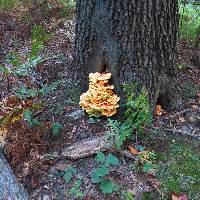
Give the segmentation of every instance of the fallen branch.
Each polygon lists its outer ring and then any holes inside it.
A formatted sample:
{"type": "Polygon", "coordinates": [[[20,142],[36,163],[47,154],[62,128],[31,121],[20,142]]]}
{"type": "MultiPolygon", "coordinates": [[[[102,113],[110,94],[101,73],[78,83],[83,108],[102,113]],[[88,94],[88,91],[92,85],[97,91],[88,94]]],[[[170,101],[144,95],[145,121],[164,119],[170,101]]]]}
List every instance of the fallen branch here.
{"type": "Polygon", "coordinates": [[[189,109],[182,110],[182,111],[171,114],[168,116],[162,118],[169,119],[174,118],[178,116],[183,114],[192,110],[192,108],[187,108],[189,109]]]}
{"type": "Polygon", "coordinates": [[[199,131],[200,131],[200,129],[195,129],[197,130],[192,131],[192,133],[188,133],[187,131],[187,133],[180,130],[174,129],[168,129],[166,128],[161,130],[170,132],[175,133],[176,133],[188,136],[193,137],[198,140],[200,141],[200,133],[199,135],[195,134],[199,131]]]}
{"type": "Polygon", "coordinates": [[[81,141],[82,142],[77,142],[70,146],[64,149],[61,154],[65,157],[72,159],[77,159],[85,157],[90,156],[100,151],[102,152],[105,151],[109,150],[112,148],[108,143],[106,140],[105,136],[101,136],[103,137],[98,137],[85,140],[81,141]]]}
{"type": "MultiPolygon", "coordinates": [[[[113,147],[108,143],[105,136],[100,136],[102,137],[91,138],[86,140],[80,141],[82,142],[77,142],[70,146],[64,149],[61,154],[65,157],[67,158],[74,159],[79,159],[85,157],[91,156],[95,154],[100,151],[102,152],[107,151],[114,151],[113,147]]],[[[137,160],[136,156],[132,155],[129,151],[125,150],[119,150],[118,152],[122,155],[129,158],[137,160]]]]}

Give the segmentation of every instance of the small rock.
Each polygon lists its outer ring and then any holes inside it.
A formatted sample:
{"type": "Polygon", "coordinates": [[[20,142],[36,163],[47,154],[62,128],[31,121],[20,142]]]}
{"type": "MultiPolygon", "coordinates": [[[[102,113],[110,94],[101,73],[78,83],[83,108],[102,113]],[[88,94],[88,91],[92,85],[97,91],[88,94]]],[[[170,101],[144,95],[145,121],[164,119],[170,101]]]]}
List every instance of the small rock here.
{"type": "Polygon", "coordinates": [[[53,152],[52,155],[55,159],[56,158],[59,156],[59,153],[57,152],[53,152]]]}
{"type": "Polygon", "coordinates": [[[43,200],[50,200],[50,196],[48,195],[44,195],[42,199],[43,200]]]}
{"type": "Polygon", "coordinates": [[[74,111],[66,115],[66,116],[72,118],[70,119],[76,120],[82,118],[84,115],[84,111],[82,110],[77,110],[75,111],[74,111]]]}
{"type": "Polygon", "coordinates": [[[7,21],[7,25],[6,23],[8,31],[14,31],[16,29],[17,25],[15,20],[11,20],[7,21]]]}
{"type": "Polygon", "coordinates": [[[100,119],[96,118],[89,118],[88,121],[89,124],[92,124],[99,123],[100,119]]]}

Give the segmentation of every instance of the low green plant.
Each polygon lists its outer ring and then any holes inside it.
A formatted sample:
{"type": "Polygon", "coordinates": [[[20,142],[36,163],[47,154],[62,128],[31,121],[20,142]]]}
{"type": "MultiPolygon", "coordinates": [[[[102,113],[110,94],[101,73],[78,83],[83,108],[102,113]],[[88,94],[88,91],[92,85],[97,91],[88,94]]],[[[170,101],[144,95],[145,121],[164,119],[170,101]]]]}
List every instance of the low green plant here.
{"type": "Polygon", "coordinates": [[[157,167],[156,160],[156,156],[157,156],[153,150],[151,151],[147,150],[142,154],[137,156],[140,158],[141,165],[142,163],[142,168],[143,172],[147,173],[152,172],[154,172],[157,167]]]}
{"type": "Polygon", "coordinates": [[[195,151],[181,144],[176,144],[176,143],[171,145],[170,150],[170,154],[166,156],[164,161],[159,166],[159,168],[157,172],[157,176],[160,181],[162,184],[162,188],[161,189],[163,193],[167,195],[168,194],[173,192],[177,194],[183,193],[187,194],[189,200],[199,200],[200,198],[200,192],[199,194],[200,188],[200,155],[198,151],[195,151]]]}
{"type": "Polygon", "coordinates": [[[133,126],[131,127],[136,131],[139,136],[142,136],[144,133],[144,127],[150,125],[152,120],[151,115],[150,106],[148,100],[148,96],[147,91],[143,88],[141,92],[138,96],[136,96],[135,87],[137,87],[133,84],[125,84],[124,87],[124,91],[126,96],[125,109],[125,114],[124,112],[125,118],[125,122],[123,122],[129,126],[133,126]]]}
{"type": "Polygon", "coordinates": [[[72,180],[73,176],[77,173],[77,169],[75,167],[71,166],[69,167],[64,170],[63,177],[66,183],[68,183],[72,180]]]}
{"type": "Polygon", "coordinates": [[[126,123],[123,123],[116,120],[108,119],[107,124],[109,131],[107,133],[106,138],[110,145],[114,145],[117,150],[121,149],[122,146],[127,139],[130,138],[130,137],[132,133],[132,126],[126,123]]]}
{"type": "Polygon", "coordinates": [[[74,0],[59,0],[59,1],[63,6],[62,12],[64,16],[65,16],[76,11],[76,1],[74,0]]]}
{"type": "Polygon", "coordinates": [[[179,1],[179,36],[181,39],[185,39],[194,40],[197,38],[198,30],[200,26],[200,2],[186,1],[179,1]]]}
{"type": "Polygon", "coordinates": [[[24,120],[28,123],[29,127],[39,126],[41,124],[39,120],[38,119],[33,117],[32,115],[33,115],[32,111],[29,109],[28,109],[23,112],[23,116],[24,120]]]}
{"type": "Polygon", "coordinates": [[[82,198],[84,194],[82,194],[84,193],[80,191],[81,183],[81,179],[79,179],[74,182],[76,183],[74,183],[72,188],[70,188],[69,192],[68,192],[70,196],[72,196],[78,198],[82,198]]]}
{"type": "Polygon", "coordinates": [[[157,154],[152,150],[145,150],[145,147],[138,145],[137,147],[136,145],[136,150],[139,152],[138,155],[134,155],[138,158],[132,165],[132,169],[135,171],[147,173],[155,173],[158,167],[157,162],[157,154]]]}
{"type": "Polygon", "coordinates": [[[41,88],[33,87],[31,88],[24,84],[20,84],[18,87],[14,87],[13,90],[14,95],[18,97],[19,99],[24,100],[25,100],[41,96],[43,96],[47,95],[56,89],[60,83],[59,81],[55,82],[54,82],[50,84],[41,85],[41,88]]]}
{"type": "Polygon", "coordinates": [[[21,3],[21,0],[0,0],[0,9],[7,10],[5,11],[10,10],[17,6],[21,3]]]}
{"type": "Polygon", "coordinates": [[[34,25],[32,30],[31,33],[31,50],[29,56],[31,58],[37,57],[38,54],[40,50],[44,48],[45,45],[43,44],[51,37],[51,33],[48,33],[45,29],[45,28],[39,25],[34,25]]]}
{"type": "Polygon", "coordinates": [[[107,139],[110,144],[114,144],[115,147],[119,150],[122,146],[124,142],[128,139],[133,136],[133,131],[142,138],[144,135],[144,127],[149,126],[151,123],[151,115],[150,106],[148,100],[147,93],[144,88],[138,96],[134,93],[135,89],[135,85],[133,84],[127,84],[125,85],[124,86],[124,91],[126,95],[125,105],[124,106],[125,110],[124,115],[124,119],[121,121],[108,119],[108,121],[107,125],[109,129],[107,133],[107,139]]]}
{"type": "Polygon", "coordinates": [[[54,137],[57,137],[59,133],[63,126],[61,126],[63,125],[58,122],[54,122],[52,125],[52,132],[54,137]]]}
{"type": "Polygon", "coordinates": [[[100,185],[100,188],[103,194],[110,194],[118,190],[118,186],[116,185],[106,177],[110,174],[110,168],[114,166],[118,166],[119,165],[119,161],[117,158],[117,157],[110,153],[106,156],[101,152],[98,152],[96,158],[96,162],[98,163],[98,167],[93,170],[92,175],[92,182],[100,185]]]}
{"type": "Polygon", "coordinates": [[[14,67],[12,68],[18,68],[18,65],[19,67],[22,63],[20,59],[20,57],[19,53],[15,51],[11,51],[10,53],[6,55],[5,62],[10,64],[14,67]]]}
{"type": "MultiPolygon", "coordinates": [[[[166,198],[163,199],[161,195],[160,195],[158,191],[153,191],[149,192],[144,192],[141,197],[141,200],[166,200],[166,198]]],[[[171,198],[169,199],[171,200],[171,198]]]]}
{"type": "Polygon", "coordinates": [[[127,192],[126,194],[126,198],[125,196],[126,200],[135,200],[135,199],[134,195],[130,192],[127,192]]]}

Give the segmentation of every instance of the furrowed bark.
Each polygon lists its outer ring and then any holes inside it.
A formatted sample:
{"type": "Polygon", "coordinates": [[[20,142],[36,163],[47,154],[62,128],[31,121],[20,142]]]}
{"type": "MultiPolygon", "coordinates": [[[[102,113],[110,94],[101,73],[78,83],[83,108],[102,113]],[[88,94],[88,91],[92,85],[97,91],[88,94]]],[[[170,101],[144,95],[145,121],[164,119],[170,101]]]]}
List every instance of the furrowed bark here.
{"type": "Polygon", "coordinates": [[[154,109],[157,102],[163,106],[167,111],[175,105],[180,106],[181,104],[179,93],[176,83],[177,72],[176,65],[176,45],[178,24],[177,13],[177,0],[145,0],[141,1],[133,0],[78,0],[77,5],[76,43],[76,58],[77,66],[76,70],[82,87],[86,90],[88,81],[88,74],[91,72],[103,72],[107,70],[112,73],[112,81],[115,87],[117,94],[123,98],[124,94],[122,88],[123,83],[136,83],[139,92],[143,86],[148,91],[150,103],[154,109]]]}

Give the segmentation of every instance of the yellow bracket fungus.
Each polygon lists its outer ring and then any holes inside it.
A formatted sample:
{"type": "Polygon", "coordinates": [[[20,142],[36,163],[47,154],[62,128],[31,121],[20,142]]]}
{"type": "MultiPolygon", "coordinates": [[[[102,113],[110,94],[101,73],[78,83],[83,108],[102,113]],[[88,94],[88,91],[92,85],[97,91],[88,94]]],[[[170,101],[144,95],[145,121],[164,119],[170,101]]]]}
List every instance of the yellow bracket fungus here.
{"type": "Polygon", "coordinates": [[[108,117],[112,116],[116,113],[119,106],[118,101],[119,103],[120,98],[115,94],[114,93],[113,88],[114,90],[114,86],[109,84],[109,80],[111,77],[111,73],[104,73],[102,74],[97,72],[95,73],[90,73],[89,76],[89,90],[85,93],[83,93],[80,97],[80,103],[79,103],[83,110],[84,110],[91,116],[104,116],[108,117]]]}

